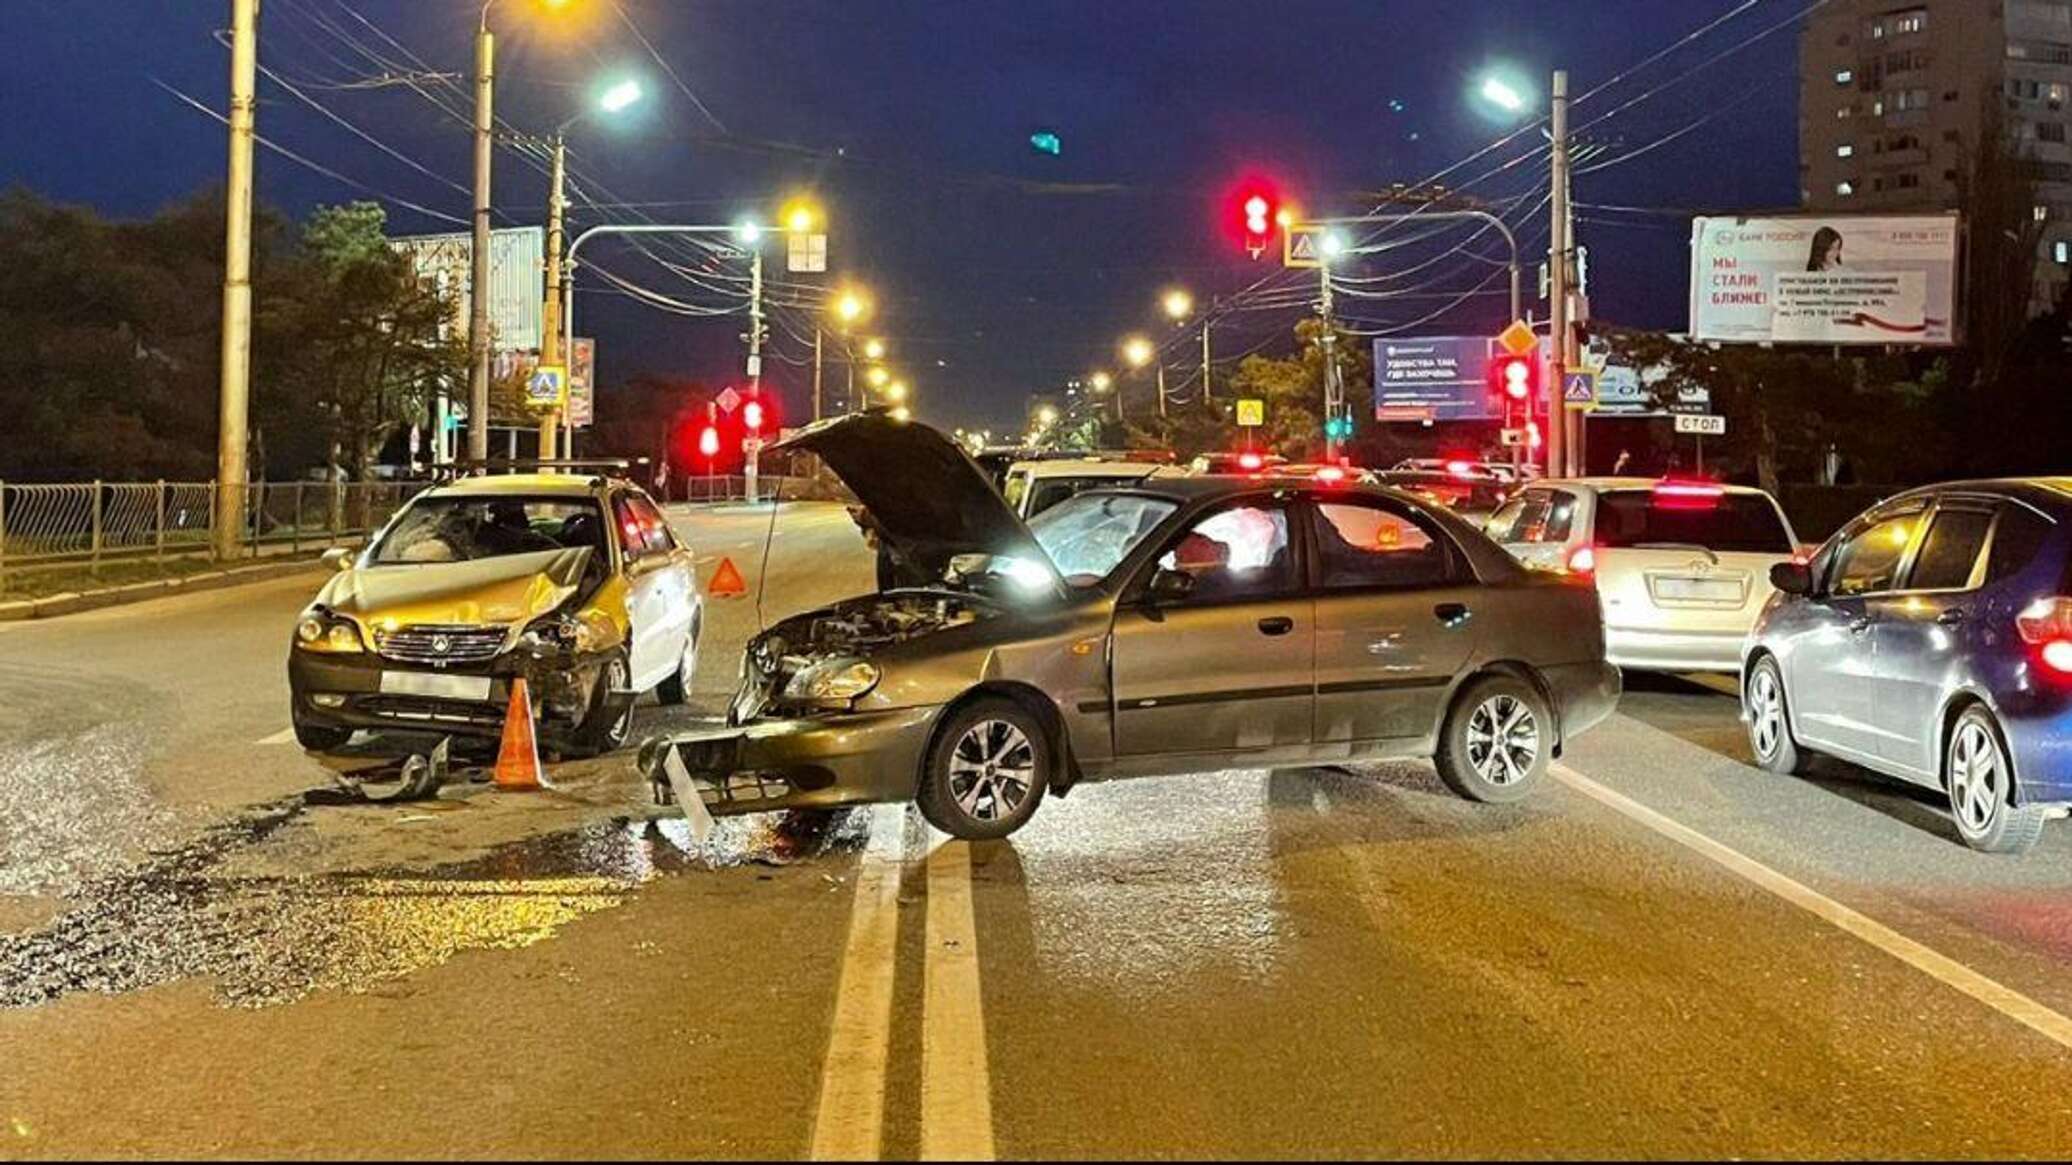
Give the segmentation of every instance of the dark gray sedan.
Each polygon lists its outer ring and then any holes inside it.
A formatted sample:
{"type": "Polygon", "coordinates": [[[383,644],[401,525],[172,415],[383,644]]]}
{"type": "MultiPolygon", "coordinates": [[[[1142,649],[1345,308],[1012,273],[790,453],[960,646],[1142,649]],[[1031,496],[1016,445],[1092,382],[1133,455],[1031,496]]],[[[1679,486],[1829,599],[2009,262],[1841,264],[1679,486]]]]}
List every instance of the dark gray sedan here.
{"type": "Polygon", "coordinates": [[[1149,775],[1431,756],[1450,789],[1477,802],[1516,801],[1536,785],[1567,740],[1610,714],[1621,690],[1618,672],[1606,662],[1598,602],[1592,589],[1528,572],[1464,520],[1403,493],[1359,485],[1185,477],[1081,494],[1022,524],[971,461],[934,430],[867,413],[813,426],[786,444],[819,455],[868,507],[888,548],[934,585],[871,594],[785,620],[750,641],[727,727],[650,740],[641,763],[660,786],[671,771],[715,813],[914,800],[935,826],[963,838],[1004,837],[1028,820],[1046,794],[1063,794],[1081,782],[1149,775]]]}

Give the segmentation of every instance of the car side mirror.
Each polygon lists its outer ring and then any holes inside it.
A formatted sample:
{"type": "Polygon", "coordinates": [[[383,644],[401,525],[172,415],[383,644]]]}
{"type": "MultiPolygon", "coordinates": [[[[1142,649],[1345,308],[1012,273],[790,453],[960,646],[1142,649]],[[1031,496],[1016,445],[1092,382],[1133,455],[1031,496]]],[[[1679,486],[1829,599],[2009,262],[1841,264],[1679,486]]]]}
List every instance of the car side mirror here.
{"type": "Polygon", "coordinates": [[[1184,601],[1193,593],[1196,583],[1194,576],[1179,570],[1160,568],[1152,576],[1146,591],[1147,598],[1154,604],[1169,604],[1184,601]]]}
{"type": "Polygon", "coordinates": [[[1775,563],[1770,569],[1769,575],[1771,584],[1777,591],[1796,596],[1810,596],[1814,589],[1811,567],[1807,564],[1794,561],[1775,563]]]}
{"type": "Polygon", "coordinates": [[[357,555],[357,548],[340,546],[327,549],[322,555],[320,561],[335,571],[342,572],[351,568],[357,555]]]}

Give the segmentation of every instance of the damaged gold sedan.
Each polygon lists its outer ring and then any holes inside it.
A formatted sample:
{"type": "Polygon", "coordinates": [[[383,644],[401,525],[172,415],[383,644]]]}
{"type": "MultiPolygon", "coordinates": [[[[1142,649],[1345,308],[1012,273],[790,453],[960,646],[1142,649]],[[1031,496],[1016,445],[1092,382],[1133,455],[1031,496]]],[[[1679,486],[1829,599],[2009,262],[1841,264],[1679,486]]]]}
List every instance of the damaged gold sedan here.
{"type": "Polygon", "coordinates": [[[920,586],[892,588],[782,620],[749,642],[727,726],[665,735],[644,744],[639,762],[659,792],[696,796],[713,814],[912,800],[938,829],[962,838],[1004,837],[1028,821],[1042,800],[1085,782],[1148,775],[1430,756],[1451,789],[1472,801],[1509,802],[1529,794],[1568,741],[1608,716],[1620,694],[1619,672],[1605,661],[1602,619],[1592,590],[1528,571],[1459,516],[1400,492],[1344,482],[1168,477],[1078,494],[1023,525],[971,460],[939,433],[880,414],[859,414],[810,427],[778,447],[816,454],[865,504],[883,547],[920,586]]]}
{"type": "Polygon", "coordinates": [[[297,741],[310,751],[336,751],[358,730],[414,731],[493,741],[501,731],[514,680],[525,678],[542,745],[555,752],[590,755],[620,747],[631,737],[635,699],[651,689],[665,702],[682,703],[693,675],[703,614],[691,558],[651,499],[629,480],[587,473],[477,476],[417,494],[360,552],[333,551],[329,557],[338,570],[297,620],[289,654],[292,723],[297,741]]]}

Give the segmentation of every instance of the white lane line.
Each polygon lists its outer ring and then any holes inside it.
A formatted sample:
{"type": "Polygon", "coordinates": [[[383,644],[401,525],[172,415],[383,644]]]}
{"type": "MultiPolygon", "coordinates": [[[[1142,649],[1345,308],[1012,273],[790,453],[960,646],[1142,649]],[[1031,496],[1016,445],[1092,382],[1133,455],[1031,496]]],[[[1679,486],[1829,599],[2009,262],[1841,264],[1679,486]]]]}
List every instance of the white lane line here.
{"type": "Polygon", "coordinates": [[[855,894],[809,1152],[811,1161],[877,1160],[881,1152],[897,949],[898,902],[904,853],[905,807],[881,804],[871,810],[868,842],[858,868],[855,894]]]}
{"type": "Polygon", "coordinates": [[[291,743],[295,741],[294,731],[291,727],[255,741],[254,744],[258,746],[277,746],[291,743]]]}
{"type": "Polygon", "coordinates": [[[1550,769],[1556,779],[1658,833],[1702,855],[1747,880],[1924,973],[1990,1007],[2067,1049],[2072,1049],[2072,1019],[1920,943],[1691,828],[1673,820],[1559,763],[1550,769]]]}
{"type": "Polygon", "coordinates": [[[993,1160],[994,1152],[989,1078],[970,876],[970,843],[943,840],[928,857],[924,1008],[922,1038],[920,1159],[925,1160],[993,1160]]]}

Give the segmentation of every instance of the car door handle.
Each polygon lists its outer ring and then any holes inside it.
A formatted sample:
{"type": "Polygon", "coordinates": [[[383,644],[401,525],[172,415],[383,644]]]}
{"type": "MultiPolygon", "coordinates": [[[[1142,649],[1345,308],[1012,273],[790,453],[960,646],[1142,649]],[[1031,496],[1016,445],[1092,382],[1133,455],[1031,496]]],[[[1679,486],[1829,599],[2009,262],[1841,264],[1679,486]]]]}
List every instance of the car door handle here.
{"type": "Polygon", "coordinates": [[[1471,614],[1471,609],[1466,603],[1452,602],[1436,604],[1433,609],[1434,617],[1441,623],[1449,627],[1457,626],[1466,620],[1471,614]]]}
{"type": "Polygon", "coordinates": [[[1259,619],[1257,624],[1259,631],[1267,636],[1279,636],[1287,634],[1294,629],[1294,620],[1290,617],[1278,616],[1259,619]]]}
{"type": "Polygon", "coordinates": [[[1961,608],[1951,608],[1943,611],[1938,615],[1936,622],[1941,625],[1948,626],[1962,624],[1967,620],[1968,616],[1965,610],[1961,608]]]}

